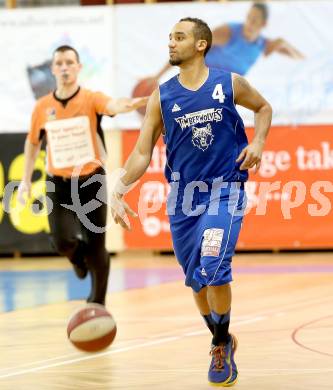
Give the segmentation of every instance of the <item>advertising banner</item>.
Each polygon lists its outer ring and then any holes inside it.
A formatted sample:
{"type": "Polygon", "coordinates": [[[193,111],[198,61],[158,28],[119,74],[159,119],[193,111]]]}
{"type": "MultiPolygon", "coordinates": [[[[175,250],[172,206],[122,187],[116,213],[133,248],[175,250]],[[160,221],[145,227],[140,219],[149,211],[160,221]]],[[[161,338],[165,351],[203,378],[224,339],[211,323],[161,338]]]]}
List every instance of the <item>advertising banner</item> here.
{"type": "MultiPolygon", "coordinates": [[[[302,126],[297,128],[283,127],[272,128],[259,172],[255,175],[251,173],[250,180],[245,184],[248,198],[247,208],[242,230],[238,244],[238,249],[332,248],[333,214],[333,126],[302,126]]],[[[141,218],[131,219],[132,231],[125,231],[125,246],[129,248],[149,248],[160,249],[171,248],[170,229],[166,212],[165,203],[169,189],[163,174],[165,162],[165,147],[161,138],[154,150],[152,160],[147,172],[138,185],[125,197],[133,209],[139,212],[141,218]],[[142,207],[138,211],[138,202],[142,207]]],[[[134,146],[138,132],[123,132],[123,155],[125,160],[134,146]]],[[[248,135],[251,140],[253,133],[253,129],[248,129],[248,135]]]]}
{"type": "MultiPolygon", "coordinates": [[[[74,46],[80,54],[83,67],[81,74],[81,85],[96,90],[100,90],[115,97],[149,95],[156,86],[178,72],[178,67],[168,68],[168,36],[174,24],[182,17],[202,17],[213,30],[213,46],[206,59],[208,66],[218,67],[244,75],[272,104],[274,112],[273,125],[322,124],[333,123],[333,36],[332,29],[333,5],[331,1],[318,0],[313,1],[290,1],[269,2],[265,11],[257,9],[253,11],[252,2],[203,2],[143,5],[145,4],[90,7],[61,7],[8,10],[2,10],[0,14],[0,30],[4,38],[0,43],[1,53],[7,53],[0,65],[0,132],[27,131],[30,120],[30,115],[36,99],[54,89],[54,80],[50,70],[50,66],[53,50],[60,45],[67,44],[74,46]],[[221,44],[221,31],[228,35],[221,44]],[[252,39],[246,38],[250,32],[252,39]]],[[[104,120],[104,128],[138,129],[142,122],[142,111],[104,120]]],[[[240,110],[247,126],[253,125],[253,114],[246,110],[240,110]]]]}
{"type": "MultiPolygon", "coordinates": [[[[268,2],[265,9],[252,9],[253,2],[208,2],[161,4],[147,7],[138,5],[129,7],[122,6],[116,7],[117,57],[117,86],[123,95],[149,93],[157,84],[165,81],[178,72],[178,67],[167,68],[169,33],[176,22],[183,17],[199,17],[205,20],[213,31],[213,45],[205,60],[208,65],[241,74],[264,95],[271,104],[274,112],[273,125],[327,124],[333,122],[333,56],[332,52],[333,42],[333,1],[316,1],[286,1],[268,2]],[[130,26],[135,26],[135,34],[130,26]]],[[[137,113],[133,113],[125,117],[120,115],[117,120],[120,127],[134,129],[140,126],[137,113]]],[[[239,109],[247,126],[253,126],[253,115],[249,110],[239,109]]]]}
{"type": "Polygon", "coordinates": [[[0,47],[1,53],[6,53],[2,57],[0,68],[0,132],[25,132],[29,129],[31,112],[37,99],[53,90],[55,82],[50,68],[53,50],[62,45],[70,45],[77,49],[80,55],[80,60],[83,65],[80,75],[80,84],[94,90],[99,90],[112,95],[115,91],[112,68],[113,50],[113,28],[111,7],[59,7],[45,8],[37,8],[10,10],[0,10],[0,28],[1,34],[0,47]]]}
{"type": "Polygon", "coordinates": [[[47,218],[47,214],[45,206],[45,152],[41,151],[36,163],[31,192],[32,196],[26,207],[20,206],[17,200],[17,185],[22,178],[24,161],[23,148],[26,134],[0,134],[0,253],[8,254],[16,252],[20,252],[29,254],[38,253],[53,253],[54,251],[50,245],[48,237],[49,228],[47,218]]]}

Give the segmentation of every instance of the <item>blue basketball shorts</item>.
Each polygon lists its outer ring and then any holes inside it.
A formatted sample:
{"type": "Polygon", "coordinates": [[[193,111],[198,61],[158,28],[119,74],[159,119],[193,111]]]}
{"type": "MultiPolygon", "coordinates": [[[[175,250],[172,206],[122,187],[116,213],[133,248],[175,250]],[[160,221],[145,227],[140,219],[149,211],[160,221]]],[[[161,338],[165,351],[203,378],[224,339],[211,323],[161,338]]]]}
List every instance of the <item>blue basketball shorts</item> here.
{"type": "Polygon", "coordinates": [[[180,196],[176,205],[174,215],[169,215],[170,225],[174,250],[178,261],[182,267],[185,275],[185,285],[190,286],[196,293],[206,286],[217,286],[224,285],[232,281],[231,263],[241,227],[246,205],[246,196],[243,183],[236,183],[226,183],[227,187],[222,189],[218,196],[214,197],[208,192],[195,191],[192,198],[187,200],[185,196],[180,196]]]}

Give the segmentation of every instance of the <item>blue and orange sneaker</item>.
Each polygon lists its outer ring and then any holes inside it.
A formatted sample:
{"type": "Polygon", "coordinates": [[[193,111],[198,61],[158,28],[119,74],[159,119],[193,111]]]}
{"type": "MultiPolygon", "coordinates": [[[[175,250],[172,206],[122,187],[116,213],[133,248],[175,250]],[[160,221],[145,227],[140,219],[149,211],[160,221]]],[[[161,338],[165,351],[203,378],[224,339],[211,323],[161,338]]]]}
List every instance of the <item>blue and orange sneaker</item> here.
{"type": "Polygon", "coordinates": [[[231,339],[228,343],[216,346],[212,345],[211,351],[212,359],[208,374],[208,379],[211,385],[227,387],[232,386],[236,383],[238,374],[237,367],[234,360],[234,354],[236,350],[237,346],[237,340],[235,336],[231,335],[231,339]]]}
{"type": "Polygon", "coordinates": [[[238,345],[238,341],[236,337],[235,336],[231,334],[232,342],[232,350],[230,359],[232,368],[232,373],[231,377],[227,383],[222,386],[226,387],[230,387],[234,385],[237,381],[238,377],[238,372],[236,364],[234,359],[234,355],[238,345]]]}

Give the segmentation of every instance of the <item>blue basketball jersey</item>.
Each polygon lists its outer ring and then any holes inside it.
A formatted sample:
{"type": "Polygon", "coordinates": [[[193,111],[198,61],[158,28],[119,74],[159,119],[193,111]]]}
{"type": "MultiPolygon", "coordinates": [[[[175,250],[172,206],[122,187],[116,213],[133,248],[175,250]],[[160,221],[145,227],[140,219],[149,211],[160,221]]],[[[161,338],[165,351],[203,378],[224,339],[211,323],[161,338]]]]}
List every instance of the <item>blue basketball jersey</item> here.
{"type": "Polygon", "coordinates": [[[209,69],[209,76],[205,83],[196,91],[192,91],[181,85],[177,75],[160,86],[160,96],[161,110],[165,128],[164,141],[166,145],[167,162],[165,170],[165,174],[168,181],[172,181],[172,173],[177,171],[180,175],[180,183],[186,184],[193,181],[204,181],[210,184],[215,178],[222,177],[224,182],[246,181],[248,177],[248,172],[239,169],[240,163],[236,163],[236,159],[241,151],[248,143],[243,122],[236,109],[234,102],[232,82],[232,74],[218,69],[209,69]]]}
{"type": "Polygon", "coordinates": [[[239,23],[230,23],[228,26],[231,33],[230,40],[224,45],[213,45],[207,54],[205,59],[207,66],[219,68],[229,72],[234,72],[242,75],[246,74],[265,49],[266,44],[266,40],[263,36],[259,36],[255,41],[251,42],[245,39],[243,35],[243,24],[239,23]]]}

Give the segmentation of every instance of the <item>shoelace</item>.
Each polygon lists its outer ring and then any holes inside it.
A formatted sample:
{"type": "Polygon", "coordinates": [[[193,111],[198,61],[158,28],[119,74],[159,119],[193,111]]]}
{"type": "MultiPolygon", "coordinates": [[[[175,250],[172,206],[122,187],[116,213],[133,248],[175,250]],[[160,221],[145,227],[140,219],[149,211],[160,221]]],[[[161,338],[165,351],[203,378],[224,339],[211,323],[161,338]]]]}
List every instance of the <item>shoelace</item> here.
{"type": "Polygon", "coordinates": [[[215,346],[211,349],[210,353],[213,357],[214,358],[214,362],[215,368],[220,370],[224,368],[224,360],[226,356],[225,350],[225,346],[221,345],[223,346],[215,346]]]}

